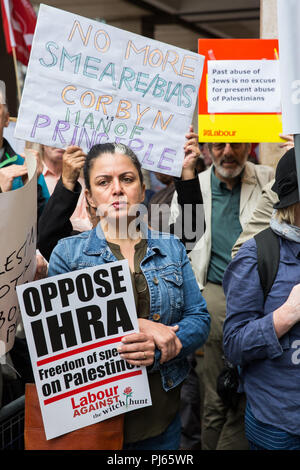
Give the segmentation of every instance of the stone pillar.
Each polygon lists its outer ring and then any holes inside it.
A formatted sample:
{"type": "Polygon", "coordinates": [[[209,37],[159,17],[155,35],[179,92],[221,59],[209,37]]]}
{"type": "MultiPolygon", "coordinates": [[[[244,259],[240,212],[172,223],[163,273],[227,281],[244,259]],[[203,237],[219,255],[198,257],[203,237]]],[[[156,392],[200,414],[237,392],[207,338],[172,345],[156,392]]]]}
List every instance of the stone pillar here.
{"type": "MultiPolygon", "coordinates": [[[[277,18],[277,0],[260,0],[260,38],[265,39],[278,39],[277,18]]],[[[268,165],[276,167],[278,161],[281,157],[286,151],[285,149],[281,149],[278,143],[262,143],[259,147],[259,159],[261,164],[268,165]]]]}

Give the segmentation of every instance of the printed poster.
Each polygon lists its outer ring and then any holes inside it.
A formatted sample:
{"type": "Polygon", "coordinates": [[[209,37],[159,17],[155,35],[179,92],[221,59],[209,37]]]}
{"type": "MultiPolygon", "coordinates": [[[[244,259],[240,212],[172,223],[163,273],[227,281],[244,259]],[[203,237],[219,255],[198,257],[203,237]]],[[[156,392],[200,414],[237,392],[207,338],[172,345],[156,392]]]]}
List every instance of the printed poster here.
{"type": "Polygon", "coordinates": [[[198,51],[205,56],[203,75],[199,93],[199,106],[198,129],[200,142],[278,142],[285,141],[278,136],[282,133],[281,100],[278,40],[254,39],[199,39],[198,51]]]}
{"type": "Polygon", "coordinates": [[[34,374],[47,440],[126,412],[151,405],[151,400],[146,367],[131,365],[121,358],[117,350],[124,336],[138,331],[138,324],[128,262],[124,260],[75,271],[19,286],[17,292],[34,374]]]}

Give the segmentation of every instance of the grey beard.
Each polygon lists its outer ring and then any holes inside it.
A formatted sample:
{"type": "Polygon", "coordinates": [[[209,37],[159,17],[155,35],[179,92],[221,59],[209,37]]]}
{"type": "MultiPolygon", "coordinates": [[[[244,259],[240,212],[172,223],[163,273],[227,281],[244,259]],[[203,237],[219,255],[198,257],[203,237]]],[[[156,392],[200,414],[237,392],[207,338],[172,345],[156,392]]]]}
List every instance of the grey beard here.
{"type": "Polygon", "coordinates": [[[227,178],[231,179],[235,178],[240,175],[243,170],[244,166],[243,168],[240,164],[235,170],[226,169],[221,166],[223,165],[216,165],[214,162],[214,165],[217,171],[223,178],[227,178]]]}

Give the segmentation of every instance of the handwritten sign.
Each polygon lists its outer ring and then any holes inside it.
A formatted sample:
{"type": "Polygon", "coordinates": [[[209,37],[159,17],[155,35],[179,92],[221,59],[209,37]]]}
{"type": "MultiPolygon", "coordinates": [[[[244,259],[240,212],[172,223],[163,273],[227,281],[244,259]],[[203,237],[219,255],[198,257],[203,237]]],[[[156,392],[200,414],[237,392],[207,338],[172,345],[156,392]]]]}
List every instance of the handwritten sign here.
{"type": "Polygon", "coordinates": [[[21,188],[8,192],[0,193],[0,222],[1,244],[0,269],[0,357],[11,350],[13,346],[17,327],[20,320],[20,313],[16,291],[16,286],[33,280],[36,268],[36,233],[37,201],[36,160],[28,157],[26,163],[28,169],[29,179],[28,183],[21,188]]]}
{"type": "Polygon", "coordinates": [[[80,146],[86,151],[94,144],[112,141],[125,143],[136,153],[145,169],[180,176],[183,156],[184,135],[191,124],[201,78],[204,58],[197,54],[134,34],[51,7],[41,4],[16,128],[15,135],[26,140],[63,148],[71,144],[80,146]]]}
{"type": "Polygon", "coordinates": [[[278,41],[261,39],[199,39],[198,51],[206,57],[203,74],[207,78],[201,82],[199,94],[199,141],[204,142],[279,142],[283,140],[278,136],[282,131],[280,89],[280,79],[278,53],[278,41]]]}
{"type": "Polygon", "coordinates": [[[117,349],[123,337],[139,330],[128,263],[124,260],[56,276],[17,287],[17,292],[39,398],[46,436],[49,439],[129,411],[151,405],[146,367],[132,366],[120,357],[117,349]]]}

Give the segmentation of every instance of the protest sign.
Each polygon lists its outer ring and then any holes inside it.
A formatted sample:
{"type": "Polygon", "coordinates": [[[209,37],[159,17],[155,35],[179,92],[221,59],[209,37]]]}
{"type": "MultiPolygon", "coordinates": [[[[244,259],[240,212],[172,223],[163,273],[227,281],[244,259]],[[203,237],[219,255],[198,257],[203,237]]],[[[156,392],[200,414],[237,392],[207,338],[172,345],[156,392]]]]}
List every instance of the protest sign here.
{"type": "Polygon", "coordinates": [[[0,194],[0,239],[1,246],[0,269],[0,357],[9,351],[13,346],[17,327],[20,320],[20,314],[15,286],[34,280],[36,266],[36,229],[37,207],[37,193],[36,162],[35,158],[28,157],[26,160],[29,180],[26,185],[18,189],[0,194]]]}
{"type": "Polygon", "coordinates": [[[191,124],[201,78],[204,58],[198,54],[172,46],[41,4],[39,12],[19,113],[15,135],[26,140],[63,148],[71,144],[81,146],[85,152],[94,144],[115,141],[129,145],[137,155],[145,169],[179,176],[181,172],[185,134],[191,124]]]}
{"type": "Polygon", "coordinates": [[[123,337],[139,330],[128,263],[124,260],[63,274],[18,287],[17,292],[34,374],[47,439],[49,439],[129,411],[151,405],[146,367],[132,366],[120,357],[117,349],[123,337]]]}
{"type": "Polygon", "coordinates": [[[278,44],[277,40],[236,39],[232,40],[208,39],[199,39],[199,53],[203,54],[206,58],[203,71],[204,78],[201,84],[199,94],[199,141],[204,142],[277,142],[283,141],[279,136],[282,131],[278,50],[278,44]]]}

